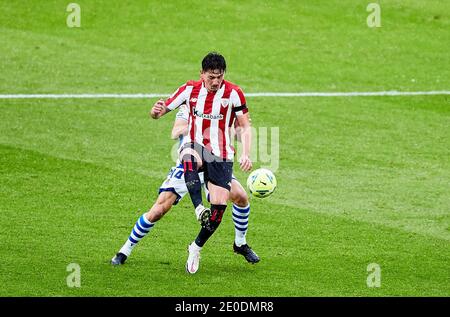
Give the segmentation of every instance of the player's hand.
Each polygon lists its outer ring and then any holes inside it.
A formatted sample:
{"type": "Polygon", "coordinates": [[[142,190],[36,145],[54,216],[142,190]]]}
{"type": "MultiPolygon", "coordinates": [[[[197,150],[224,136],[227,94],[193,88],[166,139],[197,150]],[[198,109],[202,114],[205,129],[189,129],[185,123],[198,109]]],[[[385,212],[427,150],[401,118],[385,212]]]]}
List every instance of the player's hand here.
{"type": "Polygon", "coordinates": [[[251,170],[252,168],[252,163],[250,159],[247,155],[242,155],[239,161],[240,163],[240,167],[242,171],[247,172],[251,170]]]}
{"type": "Polygon", "coordinates": [[[161,99],[154,104],[150,112],[150,116],[154,119],[159,119],[164,113],[165,115],[166,110],[164,101],[161,99]]]}

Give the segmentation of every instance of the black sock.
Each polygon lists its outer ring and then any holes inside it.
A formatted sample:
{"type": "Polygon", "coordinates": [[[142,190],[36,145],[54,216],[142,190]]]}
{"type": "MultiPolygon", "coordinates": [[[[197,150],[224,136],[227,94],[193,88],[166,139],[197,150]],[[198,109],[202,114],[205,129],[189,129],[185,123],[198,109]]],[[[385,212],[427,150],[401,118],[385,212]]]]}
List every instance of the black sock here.
{"type": "Polygon", "coordinates": [[[211,231],[203,227],[202,227],[198,235],[195,240],[196,245],[200,246],[198,247],[203,247],[203,246],[206,242],[212,235],[214,232],[215,231],[211,231]]]}
{"type": "Polygon", "coordinates": [[[201,184],[197,168],[198,164],[195,160],[194,156],[187,154],[183,156],[182,160],[184,171],[184,179],[190,196],[193,204],[195,208],[202,203],[201,184]]]}
{"type": "Polygon", "coordinates": [[[203,246],[216,230],[220,224],[222,220],[223,213],[224,213],[227,206],[228,205],[218,205],[212,204],[211,207],[211,215],[209,219],[209,225],[205,227],[202,227],[196,239],[195,238],[195,242],[199,247],[203,247],[203,246]]]}

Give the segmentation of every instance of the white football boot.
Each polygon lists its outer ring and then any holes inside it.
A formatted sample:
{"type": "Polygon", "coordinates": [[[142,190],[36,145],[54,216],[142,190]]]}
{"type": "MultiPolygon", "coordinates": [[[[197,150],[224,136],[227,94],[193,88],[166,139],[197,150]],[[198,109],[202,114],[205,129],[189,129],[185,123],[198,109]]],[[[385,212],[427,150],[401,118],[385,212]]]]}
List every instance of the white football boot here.
{"type": "Polygon", "coordinates": [[[186,272],[190,274],[195,274],[197,271],[199,267],[200,257],[200,251],[202,248],[196,245],[194,240],[188,247],[188,254],[189,252],[188,258],[186,264],[186,272]]]}

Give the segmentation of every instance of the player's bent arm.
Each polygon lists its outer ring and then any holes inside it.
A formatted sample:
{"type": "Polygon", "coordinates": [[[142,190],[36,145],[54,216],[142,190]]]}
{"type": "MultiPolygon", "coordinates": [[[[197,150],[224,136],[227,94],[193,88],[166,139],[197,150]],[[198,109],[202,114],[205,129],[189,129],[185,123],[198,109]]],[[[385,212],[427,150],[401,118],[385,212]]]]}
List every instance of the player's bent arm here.
{"type": "MultiPolygon", "coordinates": [[[[241,134],[242,130],[239,124],[238,120],[235,120],[234,122],[234,126],[230,129],[231,137],[231,139],[237,139],[235,140],[241,143],[242,141],[241,134]]],[[[251,119],[249,115],[249,120],[251,126],[251,119]]]]}
{"type": "Polygon", "coordinates": [[[239,133],[242,145],[243,145],[243,155],[250,156],[251,140],[251,125],[248,112],[240,116],[237,116],[237,120],[239,133]]]}
{"type": "Polygon", "coordinates": [[[232,127],[230,127],[230,138],[231,140],[235,140],[239,142],[241,142],[241,134],[240,127],[237,120],[234,120],[234,123],[232,127]]]}
{"type": "Polygon", "coordinates": [[[187,121],[184,119],[176,119],[173,126],[171,134],[171,138],[173,139],[177,139],[181,136],[187,135],[188,127],[188,121],[187,121]]]}

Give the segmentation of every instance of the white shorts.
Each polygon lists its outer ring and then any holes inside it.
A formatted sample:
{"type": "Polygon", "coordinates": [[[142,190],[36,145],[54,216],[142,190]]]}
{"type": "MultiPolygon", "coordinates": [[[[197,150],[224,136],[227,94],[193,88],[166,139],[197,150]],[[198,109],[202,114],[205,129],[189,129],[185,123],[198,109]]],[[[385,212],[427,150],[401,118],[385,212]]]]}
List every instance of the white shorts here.
{"type": "MultiPolygon", "coordinates": [[[[178,204],[178,203],[188,192],[187,186],[186,186],[184,178],[184,173],[183,166],[181,163],[180,165],[172,167],[169,172],[165,181],[161,185],[159,189],[159,193],[167,191],[173,192],[177,197],[176,202],[175,200],[174,205],[178,204]]],[[[207,198],[209,203],[209,192],[204,182],[204,173],[200,171],[199,177],[207,198]]],[[[233,174],[231,179],[236,179],[233,174]]]]}

